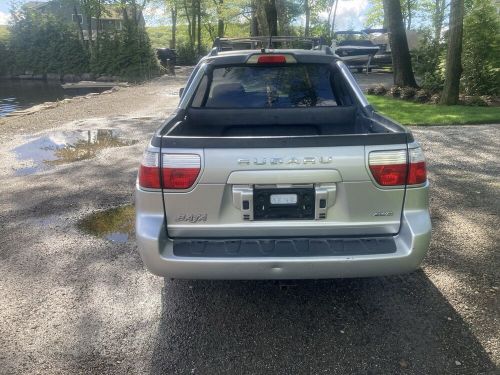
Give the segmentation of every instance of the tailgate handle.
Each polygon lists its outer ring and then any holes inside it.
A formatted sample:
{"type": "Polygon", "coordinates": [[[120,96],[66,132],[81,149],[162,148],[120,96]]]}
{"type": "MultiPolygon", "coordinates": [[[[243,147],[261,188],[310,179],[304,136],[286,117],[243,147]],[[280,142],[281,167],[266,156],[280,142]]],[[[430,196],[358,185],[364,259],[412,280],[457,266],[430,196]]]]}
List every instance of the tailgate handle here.
{"type": "Polygon", "coordinates": [[[342,180],[340,173],[336,170],[330,169],[326,170],[265,170],[243,171],[236,171],[231,173],[228,179],[227,183],[232,185],[243,184],[305,184],[332,183],[341,182],[342,180]]]}

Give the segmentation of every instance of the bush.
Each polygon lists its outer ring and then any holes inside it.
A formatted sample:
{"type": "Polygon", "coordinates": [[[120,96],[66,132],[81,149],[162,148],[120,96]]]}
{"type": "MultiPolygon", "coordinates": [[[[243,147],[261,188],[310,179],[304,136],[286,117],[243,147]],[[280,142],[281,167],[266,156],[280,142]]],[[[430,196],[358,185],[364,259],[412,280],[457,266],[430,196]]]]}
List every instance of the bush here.
{"type": "Polygon", "coordinates": [[[9,73],[10,61],[10,55],[5,44],[0,41],[0,76],[5,75],[9,73]]]}
{"type": "Polygon", "coordinates": [[[194,46],[191,45],[187,43],[182,43],[182,42],[177,44],[176,48],[177,56],[177,64],[182,65],[193,65],[197,63],[197,59],[196,52],[194,46]]]}
{"type": "Polygon", "coordinates": [[[414,98],[417,102],[422,103],[426,103],[430,100],[431,96],[431,94],[426,90],[422,89],[417,91],[414,98]]]}
{"type": "Polygon", "coordinates": [[[13,56],[12,61],[13,66],[11,69],[13,74],[21,74],[27,71],[31,71],[35,74],[45,74],[49,72],[66,73],[76,73],[88,69],[88,56],[77,36],[76,30],[52,16],[38,14],[34,12],[27,12],[19,20],[12,25],[10,37],[9,52],[13,56]]]}
{"type": "Polygon", "coordinates": [[[485,107],[489,105],[488,104],[482,97],[478,96],[461,96],[460,100],[462,104],[469,106],[481,107],[485,107]]]}
{"type": "Polygon", "coordinates": [[[412,99],[415,97],[417,91],[415,88],[411,87],[403,87],[401,90],[401,96],[400,94],[401,99],[407,100],[412,99]]]}
{"type": "Polygon", "coordinates": [[[441,99],[441,95],[439,94],[433,94],[430,99],[429,102],[431,104],[439,104],[441,99]]]}
{"type": "Polygon", "coordinates": [[[374,87],[374,91],[373,91],[375,95],[379,95],[382,96],[386,94],[387,92],[387,88],[385,86],[381,85],[378,85],[374,87]]]}
{"type": "Polygon", "coordinates": [[[367,94],[374,95],[375,93],[375,86],[371,86],[367,88],[367,94]]]}
{"type": "Polygon", "coordinates": [[[463,91],[468,95],[498,95],[500,90],[500,71],[499,67],[500,55],[500,18],[494,5],[491,0],[475,0],[471,10],[464,20],[463,57],[462,62],[463,66],[462,83],[463,91]]]}
{"type": "Polygon", "coordinates": [[[401,92],[401,87],[397,86],[392,86],[389,91],[389,95],[395,98],[400,98],[401,92]]]}
{"type": "MultiPolygon", "coordinates": [[[[82,42],[76,27],[50,15],[42,14],[28,11],[11,26],[10,40],[8,55],[13,56],[10,66],[11,73],[20,74],[28,70],[36,74],[56,73],[61,75],[68,74],[79,74],[91,72],[98,74],[104,74],[112,76],[122,76],[131,79],[146,79],[159,74],[160,67],[145,30],[130,19],[123,22],[123,29],[115,32],[100,32],[97,40],[92,43],[92,48],[88,48],[88,41],[82,42]]],[[[3,61],[0,47],[0,70],[3,61]]]]}
{"type": "Polygon", "coordinates": [[[444,83],[445,62],[446,56],[446,45],[433,40],[429,31],[423,33],[423,37],[419,47],[412,55],[412,61],[415,73],[420,79],[420,83],[421,87],[434,93],[440,92],[442,90],[444,83]]]}

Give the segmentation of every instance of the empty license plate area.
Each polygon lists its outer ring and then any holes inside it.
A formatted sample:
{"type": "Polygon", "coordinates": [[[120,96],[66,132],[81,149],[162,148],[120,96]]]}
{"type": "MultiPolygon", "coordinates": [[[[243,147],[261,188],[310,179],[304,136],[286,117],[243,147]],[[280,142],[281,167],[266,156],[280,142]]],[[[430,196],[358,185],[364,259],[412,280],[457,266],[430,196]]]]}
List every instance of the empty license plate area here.
{"type": "Polygon", "coordinates": [[[303,219],[314,219],[315,215],[315,190],[312,188],[255,188],[253,196],[254,212],[254,220],[280,220],[303,219]]]}

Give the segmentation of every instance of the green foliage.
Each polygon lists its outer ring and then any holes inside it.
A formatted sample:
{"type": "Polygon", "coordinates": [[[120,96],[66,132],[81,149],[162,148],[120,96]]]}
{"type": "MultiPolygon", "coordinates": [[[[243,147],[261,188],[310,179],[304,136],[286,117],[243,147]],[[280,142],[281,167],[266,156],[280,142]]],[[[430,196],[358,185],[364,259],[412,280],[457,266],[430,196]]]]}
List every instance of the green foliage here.
{"type": "Polygon", "coordinates": [[[87,72],[125,77],[129,79],[145,79],[158,74],[160,68],[146,31],[131,20],[123,21],[123,29],[115,32],[100,33],[97,40],[92,43],[92,49],[89,48],[88,41],[82,42],[79,37],[79,33],[75,25],[66,23],[62,20],[50,15],[26,11],[11,27],[8,47],[0,43],[0,73],[23,74],[26,70],[38,74],[52,73],[67,74],[79,74],[87,72]],[[3,62],[2,53],[11,56],[8,67],[2,70],[3,62]]]}
{"type": "Polygon", "coordinates": [[[0,76],[8,73],[8,69],[10,65],[10,56],[8,50],[6,46],[3,42],[0,41],[0,76]]]}
{"type": "Polygon", "coordinates": [[[498,95],[500,88],[500,18],[491,0],[476,0],[464,21],[464,28],[463,51],[462,61],[463,65],[462,84],[464,92],[469,95],[498,95]]]}
{"type": "Polygon", "coordinates": [[[13,69],[11,73],[22,74],[26,71],[32,71],[36,74],[43,74],[48,72],[69,73],[77,73],[88,69],[88,57],[80,42],[74,29],[52,16],[39,14],[32,12],[26,12],[23,17],[12,25],[9,48],[13,56],[13,69]]]}
{"type": "Polygon", "coordinates": [[[417,77],[420,78],[419,83],[423,88],[432,92],[437,92],[442,90],[444,82],[444,68],[446,56],[446,45],[435,41],[429,32],[425,32],[422,40],[418,49],[412,53],[413,66],[417,77]]]}
{"type": "Polygon", "coordinates": [[[6,44],[8,41],[10,37],[10,32],[7,25],[0,25],[0,43],[2,43],[6,44]]]}
{"type": "Polygon", "coordinates": [[[192,65],[196,63],[197,61],[196,51],[194,45],[192,45],[186,42],[178,42],[176,51],[177,53],[177,64],[182,65],[192,65]]]}
{"type": "Polygon", "coordinates": [[[405,125],[448,125],[500,123],[500,107],[477,107],[460,105],[450,106],[445,106],[430,104],[423,104],[385,97],[368,95],[369,102],[380,112],[405,125]]]}

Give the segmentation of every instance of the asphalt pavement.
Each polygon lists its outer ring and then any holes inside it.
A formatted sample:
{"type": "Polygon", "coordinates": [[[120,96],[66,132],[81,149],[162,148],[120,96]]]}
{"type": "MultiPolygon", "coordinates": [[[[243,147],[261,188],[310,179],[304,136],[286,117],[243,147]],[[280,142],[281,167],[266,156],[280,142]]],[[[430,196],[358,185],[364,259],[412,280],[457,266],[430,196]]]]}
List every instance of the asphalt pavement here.
{"type": "MultiPolygon", "coordinates": [[[[125,241],[111,241],[80,230],[78,221],[92,213],[131,203],[138,163],[151,134],[177,103],[176,93],[185,77],[174,79],[165,77],[143,85],[120,89],[114,93],[73,100],[29,116],[0,120],[0,374],[384,374],[496,374],[500,363],[499,284],[500,255],[499,229],[500,125],[412,128],[428,157],[433,233],[431,248],[421,270],[408,275],[360,279],[301,281],[213,281],[163,280],[145,271],[132,236],[125,241]],[[113,146],[87,150],[93,157],[51,162],[38,158],[38,164],[20,151],[25,144],[41,147],[61,143],[67,136],[98,129],[114,130],[129,142],[108,144],[113,146]]],[[[88,132],[88,142],[99,136],[88,132]]]]}

